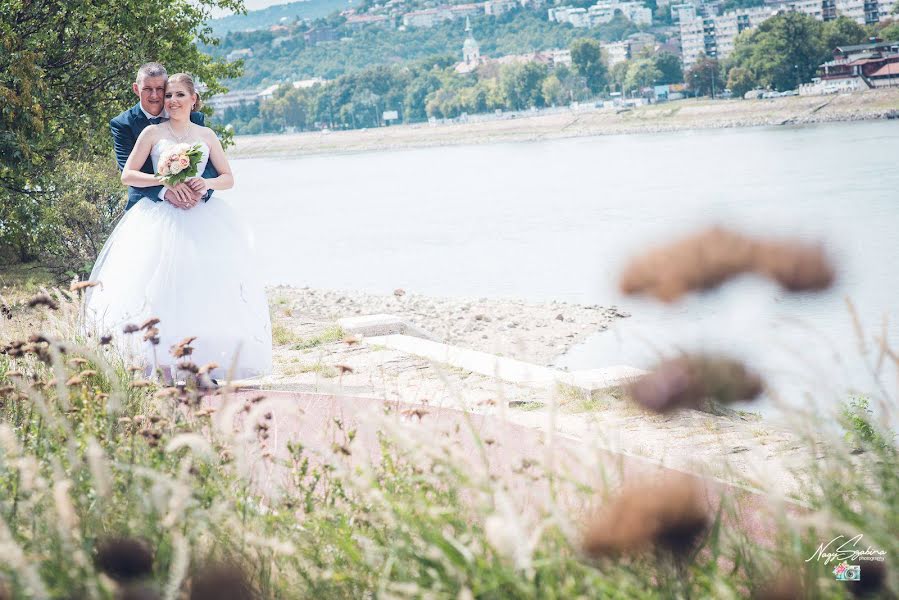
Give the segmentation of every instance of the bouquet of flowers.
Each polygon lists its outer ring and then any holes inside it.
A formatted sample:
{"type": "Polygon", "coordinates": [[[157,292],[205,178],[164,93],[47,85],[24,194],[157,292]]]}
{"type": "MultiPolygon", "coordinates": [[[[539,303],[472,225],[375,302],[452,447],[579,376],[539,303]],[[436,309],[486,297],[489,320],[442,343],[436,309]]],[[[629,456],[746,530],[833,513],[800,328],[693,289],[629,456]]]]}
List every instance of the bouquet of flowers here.
{"type": "Polygon", "coordinates": [[[159,159],[156,176],[164,185],[174,186],[189,178],[197,176],[198,165],[202,158],[202,151],[199,144],[191,145],[181,143],[168,146],[162,152],[159,159]]]}

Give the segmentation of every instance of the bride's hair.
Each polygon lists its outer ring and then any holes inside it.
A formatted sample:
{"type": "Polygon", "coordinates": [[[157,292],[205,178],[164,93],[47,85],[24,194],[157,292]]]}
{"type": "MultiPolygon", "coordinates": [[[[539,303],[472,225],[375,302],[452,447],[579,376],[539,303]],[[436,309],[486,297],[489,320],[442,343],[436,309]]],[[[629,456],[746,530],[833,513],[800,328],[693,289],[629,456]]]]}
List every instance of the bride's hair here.
{"type": "Polygon", "coordinates": [[[202,102],[193,80],[192,76],[186,73],[178,73],[168,77],[168,83],[180,83],[186,86],[191,94],[196,95],[196,101],[192,108],[193,111],[198,111],[202,106],[202,102]]]}

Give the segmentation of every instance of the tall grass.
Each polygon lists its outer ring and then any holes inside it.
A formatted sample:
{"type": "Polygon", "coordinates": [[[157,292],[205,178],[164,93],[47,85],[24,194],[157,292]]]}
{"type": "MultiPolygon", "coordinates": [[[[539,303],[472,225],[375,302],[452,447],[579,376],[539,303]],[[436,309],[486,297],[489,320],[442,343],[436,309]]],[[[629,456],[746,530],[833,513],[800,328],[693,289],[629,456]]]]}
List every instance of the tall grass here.
{"type": "Polygon", "coordinates": [[[337,417],[329,425],[330,446],[321,447],[293,438],[281,454],[269,435],[276,398],[237,399],[229,389],[204,401],[196,377],[178,389],[140,380],[110,345],[78,334],[79,295],[47,291],[56,308],[9,301],[11,315],[0,324],[0,582],[0,598],[119,598],[132,597],[189,598],[238,597],[269,598],[696,598],[781,597],[842,598],[861,590],[832,576],[833,563],[805,560],[836,535],[864,535],[864,544],[887,552],[882,571],[862,561],[863,582],[880,595],[896,594],[899,518],[899,467],[895,438],[857,401],[845,407],[842,435],[806,441],[815,452],[795,475],[803,484],[797,498],[759,497],[761,528],[747,528],[746,503],[728,487],[707,506],[675,511],[674,499],[694,496],[668,495],[662,481],[653,502],[623,502],[613,481],[621,475],[597,453],[585,448],[574,465],[552,460],[553,440],[543,460],[506,469],[487,460],[490,441],[463,423],[456,435],[437,435],[426,410],[413,419],[386,409],[366,417],[377,442],[364,442],[356,425],[337,417]],[[627,543],[609,542],[609,521],[590,517],[596,507],[610,507],[617,497],[621,520],[639,523],[618,532],[627,543]],[[681,514],[692,514],[688,544],[670,544],[673,535],[683,535],[681,514]],[[457,444],[465,435],[474,438],[472,454],[457,444]]]}

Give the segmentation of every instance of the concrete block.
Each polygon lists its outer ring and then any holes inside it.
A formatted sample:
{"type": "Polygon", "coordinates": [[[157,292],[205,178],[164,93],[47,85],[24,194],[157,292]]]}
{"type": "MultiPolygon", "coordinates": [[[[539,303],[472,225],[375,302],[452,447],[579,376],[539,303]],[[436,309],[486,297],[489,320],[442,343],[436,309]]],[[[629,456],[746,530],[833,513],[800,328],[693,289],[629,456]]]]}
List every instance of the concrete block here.
{"type": "Polygon", "coordinates": [[[590,395],[601,391],[619,387],[642,375],[645,371],[627,366],[615,366],[607,368],[572,372],[567,372],[514,359],[500,356],[400,334],[373,337],[370,342],[457,368],[520,385],[550,389],[560,384],[571,386],[590,395]]]}
{"type": "Polygon", "coordinates": [[[400,317],[388,314],[377,314],[373,315],[365,315],[338,319],[337,323],[347,334],[356,334],[368,337],[401,334],[432,340],[437,340],[436,336],[409,323],[400,317]]]}

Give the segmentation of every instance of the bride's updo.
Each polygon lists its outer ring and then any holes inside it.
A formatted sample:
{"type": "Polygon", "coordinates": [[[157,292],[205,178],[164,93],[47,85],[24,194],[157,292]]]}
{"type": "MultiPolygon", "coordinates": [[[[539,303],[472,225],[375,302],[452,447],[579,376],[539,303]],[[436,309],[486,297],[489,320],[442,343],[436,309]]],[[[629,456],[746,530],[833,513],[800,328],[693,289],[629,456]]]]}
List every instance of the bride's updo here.
{"type": "Polygon", "coordinates": [[[199,111],[202,106],[202,103],[199,94],[196,89],[192,76],[187,73],[178,73],[168,77],[168,83],[179,83],[187,87],[190,93],[196,96],[196,101],[192,107],[192,111],[199,111]]]}

